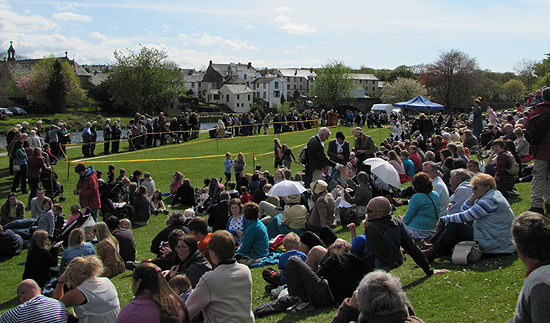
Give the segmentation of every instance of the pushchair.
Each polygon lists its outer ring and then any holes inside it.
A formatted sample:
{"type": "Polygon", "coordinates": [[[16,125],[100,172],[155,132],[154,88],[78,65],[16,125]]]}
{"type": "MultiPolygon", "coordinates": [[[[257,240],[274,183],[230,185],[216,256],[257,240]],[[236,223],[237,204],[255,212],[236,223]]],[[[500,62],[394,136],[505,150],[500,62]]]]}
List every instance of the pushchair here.
{"type": "Polygon", "coordinates": [[[101,213],[104,219],[110,216],[114,215],[120,219],[127,218],[133,221],[135,213],[134,207],[128,203],[123,204],[125,205],[120,206],[121,203],[113,203],[113,201],[119,201],[119,197],[124,194],[124,190],[123,186],[121,182],[112,182],[110,183],[106,183],[100,186],[99,190],[101,203],[101,213]]]}
{"type": "Polygon", "coordinates": [[[58,180],[57,182],[58,176],[54,171],[43,170],[40,175],[40,182],[45,192],[45,196],[51,199],[55,202],[55,198],[60,195],[59,202],[64,202],[66,198],[62,195],[64,191],[63,186],[58,180]]]}

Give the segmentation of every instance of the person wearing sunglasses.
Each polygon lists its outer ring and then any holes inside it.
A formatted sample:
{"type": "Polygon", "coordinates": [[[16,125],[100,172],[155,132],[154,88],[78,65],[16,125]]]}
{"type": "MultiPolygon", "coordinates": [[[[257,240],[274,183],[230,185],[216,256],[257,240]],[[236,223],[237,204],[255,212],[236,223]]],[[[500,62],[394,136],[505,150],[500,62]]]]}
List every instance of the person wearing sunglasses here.
{"type": "Polygon", "coordinates": [[[463,203],[461,212],[441,217],[436,226],[437,233],[431,240],[433,244],[429,249],[422,251],[430,263],[438,256],[448,254],[457,243],[463,241],[478,241],[483,254],[510,254],[515,251],[512,239],[512,226],[515,216],[507,200],[497,189],[497,184],[491,175],[479,173],[471,180],[472,192],[470,198],[463,203]]]}

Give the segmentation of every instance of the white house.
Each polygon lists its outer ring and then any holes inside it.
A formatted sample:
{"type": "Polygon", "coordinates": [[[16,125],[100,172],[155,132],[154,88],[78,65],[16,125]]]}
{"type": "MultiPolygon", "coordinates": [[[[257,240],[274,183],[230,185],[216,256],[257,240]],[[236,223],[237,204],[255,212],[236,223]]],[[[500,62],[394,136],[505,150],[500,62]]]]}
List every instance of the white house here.
{"type": "Polygon", "coordinates": [[[252,88],[254,91],[254,98],[264,100],[268,104],[267,108],[274,108],[281,104],[282,97],[286,96],[286,91],[287,83],[285,79],[281,77],[270,76],[266,75],[266,76],[255,79],[252,83],[252,88]]]}
{"type": "Polygon", "coordinates": [[[279,76],[286,80],[286,99],[293,97],[295,90],[301,95],[308,95],[315,81],[316,75],[312,68],[308,69],[289,68],[285,69],[279,69],[274,72],[279,76]]]}
{"type": "Polygon", "coordinates": [[[192,91],[194,96],[198,97],[199,95],[201,82],[202,82],[205,74],[200,72],[195,72],[194,70],[190,70],[190,72],[184,73],[183,76],[185,88],[192,91]]]}
{"type": "Polygon", "coordinates": [[[351,73],[350,76],[354,83],[354,90],[352,91],[352,95],[357,98],[358,97],[364,97],[366,96],[371,97],[380,97],[381,92],[381,88],[379,86],[379,80],[373,74],[351,73]]]}
{"type": "Polygon", "coordinates": [[[207,102],[227,105],[233,112],[238,113],[250,112],[253,100],[253,90],[245,84],[225,84],[219,89],[212,89],[207,92],[207,102]]]}

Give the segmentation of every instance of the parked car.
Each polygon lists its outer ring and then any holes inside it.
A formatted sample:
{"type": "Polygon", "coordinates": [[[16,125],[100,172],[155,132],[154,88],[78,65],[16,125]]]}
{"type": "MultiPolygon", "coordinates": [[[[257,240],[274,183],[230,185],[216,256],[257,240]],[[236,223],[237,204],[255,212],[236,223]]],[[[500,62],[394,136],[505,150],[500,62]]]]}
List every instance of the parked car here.
{"type": "Polygon", "coordinates": [[[5,114],[9,117],[13,116],[14,114],[13,112],[6,108],[0,108],[0,115],[4,115],[5,114]]]}
{"type": "Polygon", "coordinates": [[[10,111],[15,115],[25,115],[28,113],[23,109],[19,107],[11,106],[7,108],[10,111]]]}

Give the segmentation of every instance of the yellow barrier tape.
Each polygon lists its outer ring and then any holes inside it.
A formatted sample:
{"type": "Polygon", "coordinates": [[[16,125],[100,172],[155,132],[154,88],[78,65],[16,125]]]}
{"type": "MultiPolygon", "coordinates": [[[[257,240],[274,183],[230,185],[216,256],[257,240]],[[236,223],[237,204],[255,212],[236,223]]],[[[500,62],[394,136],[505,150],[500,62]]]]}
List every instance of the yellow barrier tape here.
{"type": "MultiPolygon", "coordinates": [[[[136,162],[140,162],[159,161],[163,161],[186,160],[199,159],[208,158],[212,158],[225,157],[225,153],[220,155],[197,156],[189,157],[185,157],[163,158],[148,159],[128,160],[119,160],[111,161],[113,160],[108,161],[96,160],[80,160],[70,161],[70,163],[78,163],[82,161],[86,161],[88,163],[113,163],[136,162]]],[[[252,153],[243,153],[243,155],[252,155],[252,153]]]]}

